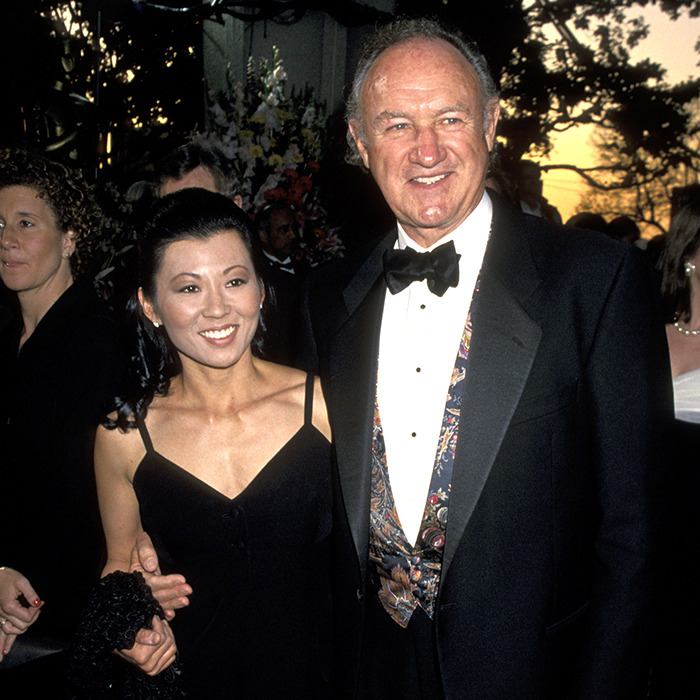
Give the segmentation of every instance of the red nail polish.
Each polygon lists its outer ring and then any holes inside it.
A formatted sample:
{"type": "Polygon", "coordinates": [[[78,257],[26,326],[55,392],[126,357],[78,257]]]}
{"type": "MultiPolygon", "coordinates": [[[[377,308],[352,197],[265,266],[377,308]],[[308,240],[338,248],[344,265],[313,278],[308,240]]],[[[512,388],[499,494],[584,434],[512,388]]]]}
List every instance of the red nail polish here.
{"type": "Polygon", "coordinates": [[[34,606],[37,607],[41,604],[41,601],[38,599],[36,599],[33,603],[34,606]]]}

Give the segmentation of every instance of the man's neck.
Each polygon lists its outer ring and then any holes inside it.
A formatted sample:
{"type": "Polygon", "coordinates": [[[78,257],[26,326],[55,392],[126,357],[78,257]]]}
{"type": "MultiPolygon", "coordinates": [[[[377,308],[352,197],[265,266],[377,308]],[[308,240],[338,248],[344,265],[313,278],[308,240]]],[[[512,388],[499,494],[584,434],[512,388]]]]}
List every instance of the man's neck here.
{"type": "Polygon", "coordinates": [[[488,208],[488,216],[490,222],[491,208],[491,202],[483,189],[481,195],[476,205],[462,221],[455,227],[441,231],[437,229],[418,229],[414,227],[405,227],[398,220],[400,248],[406,246],[423,249],[427,251],[451,240],[455,240],[454,233],[472,224],[466,223],[471,221],[478,222],[485,214],[484,206],[488,208]]]}

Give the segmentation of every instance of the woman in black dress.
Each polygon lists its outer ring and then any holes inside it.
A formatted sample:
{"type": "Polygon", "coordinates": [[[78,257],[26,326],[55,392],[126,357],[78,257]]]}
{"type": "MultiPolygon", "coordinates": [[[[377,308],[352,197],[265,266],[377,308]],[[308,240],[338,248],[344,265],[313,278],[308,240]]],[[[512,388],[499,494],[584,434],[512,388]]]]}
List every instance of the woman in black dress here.
{"type": "Polygon", "coordinates": [[[146,226],[140,245],[140,287],[133,303],[137,341],[132,389],[119,400],[116,412],[97,435],[96,462],[99,497],[108,550],[106,572],[129,569],[131,549],[143,530],[153,538],[164,573],[182,573],[192,589],[191,602],[170,624],[153,619],[163,641],[140,660],[148,673],[158,673],[174,659],[173,632],[188,698],[305,698],[328,697],[330,636],[329,547],[331,524],[330,432],[320,384],[299,371],[260,360],[254,352],[266,295],[260,273],[264,265],[250,219],[227,198],[201,189],[186,189],[161,199],[146,226]]]}
{"type": "Polygon", "coordinates": [[[104,549],[96,498],[92,457],[95,429],[115,389],[122,362],[117,325],[101,303],[90,280],[84,274],[90,260],[101,215],[85,181],[75,172],[57,163],[19,149],[0,150],[0,268],[5,306],[0,311],[0,445],[0,480],[3,497],[3,535],[0,539],[0,656],[0,695],[17,685],[25,694],[49,686],[52,698],[58,695],[56,676],[47,671],[48,665],[57,665],[61,654],[46,655],[41,662],[19,662],[67,646],[87,594],[99,577],[104,549]]]}
{"type": "Polygon", "coordinates": [[[669,456],[664,476],[668,487],[662,521],[665,528],[664,564],[661,568],[661,633],[657,663],[651,697],[655,700],[695,700],[700,694],[698,671],[700,665],[700,518],[700,196],[695,195],[674,215],[658,265],[662,275],[661,292],[666,306],[667,320],[666,326],[673,383],[675,419],[672,427],[669,456]]]}

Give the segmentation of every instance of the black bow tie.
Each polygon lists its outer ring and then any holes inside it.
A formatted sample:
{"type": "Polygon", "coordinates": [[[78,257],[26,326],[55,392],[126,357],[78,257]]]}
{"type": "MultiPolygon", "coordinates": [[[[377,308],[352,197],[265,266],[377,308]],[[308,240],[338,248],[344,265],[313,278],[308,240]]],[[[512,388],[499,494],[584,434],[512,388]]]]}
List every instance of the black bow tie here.
{"type": "Polygon", "coordinates": [[[450,241],[429,252],[421,253],[409,248],[401,249],[393,249],[385,251],[383,258],[385,279],[391,293],[395,294],[401,291],[415,281],[427,280],[429,290],[435,295],[442,297],[449,286],[457,287],[459,279],[459,270],[458,263],[460,256],[456,252],[453,241],[450,241]]]}

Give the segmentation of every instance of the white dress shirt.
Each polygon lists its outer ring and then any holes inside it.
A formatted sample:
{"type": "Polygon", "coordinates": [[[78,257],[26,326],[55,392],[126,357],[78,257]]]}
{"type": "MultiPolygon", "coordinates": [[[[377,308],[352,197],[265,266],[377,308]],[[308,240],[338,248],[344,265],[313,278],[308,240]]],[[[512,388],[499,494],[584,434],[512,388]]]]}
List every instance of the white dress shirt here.
{"type": "Polygon", "coordinates": [[[264,256],[269,260],[272,265],[281,270],[290,274],[295,274],[292,260],[290,256],[287,256],[284,260],[280,260],[276,257],[268,252],[264,249],[262,249],[264,256]]]}
{"type": "Polygon", "coordinates": [[[449,287],[443,296],[439,297],[430,292],[426,281],[414,282],[396,295],[386,292],[380,336],[377,389],[378,406],[386,448],[387,464],[394,500],[404,533],[410,543],[414,543],[419,531],[432,474],[449,385],[477,277],[481,267],[491,226],[492,202],[485,192],[479,205],[458,228],[427,249],[423,249],[410,239],[399,224],[396,248],[409,247],[424,253],[452,240],[459,255],[459,282],[457,287],[449,287]]]}

